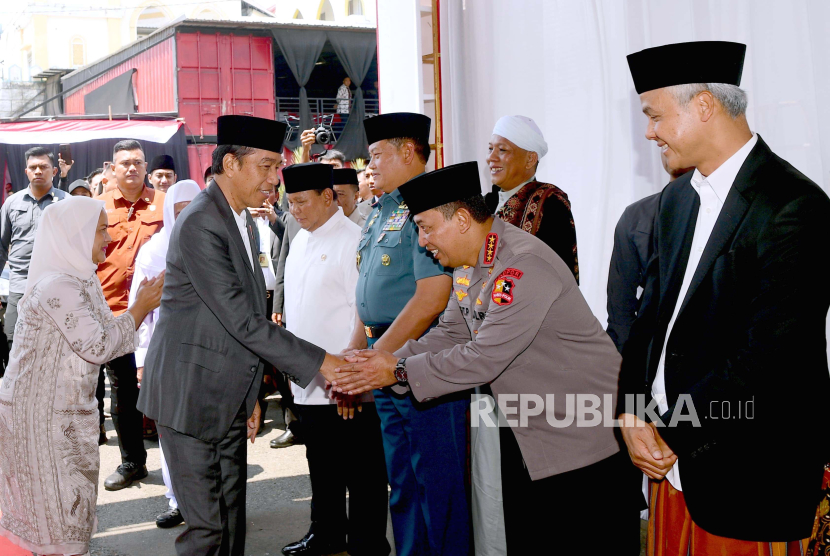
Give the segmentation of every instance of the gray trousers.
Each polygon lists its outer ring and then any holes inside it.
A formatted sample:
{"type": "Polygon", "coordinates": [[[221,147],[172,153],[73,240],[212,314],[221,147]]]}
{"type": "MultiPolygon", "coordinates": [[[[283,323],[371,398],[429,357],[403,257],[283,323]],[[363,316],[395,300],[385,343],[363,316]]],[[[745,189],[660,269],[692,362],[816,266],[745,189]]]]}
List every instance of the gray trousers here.
{"type": "Polygon", "coordinates": [[[176,539],[175,546],[178,556],[244,556],[246,525],[245,512],[246,494],[247,449],[245,444],[247,428],[244,403],[235,418],[226,437],[218,443],[209,443],[183,434],[163,426],[157,425],[175,496],[186,525],[185,531],[176,539]]]}
{"type": "Polygon", "coordinates": [[[18,317],[18,304],[24,293],[12,293],[10,292],[8,296],[7,305],[5,314],[4,331],[8,341],[9,351],[11,351],[13,342],[14,330],[18,317]]]}

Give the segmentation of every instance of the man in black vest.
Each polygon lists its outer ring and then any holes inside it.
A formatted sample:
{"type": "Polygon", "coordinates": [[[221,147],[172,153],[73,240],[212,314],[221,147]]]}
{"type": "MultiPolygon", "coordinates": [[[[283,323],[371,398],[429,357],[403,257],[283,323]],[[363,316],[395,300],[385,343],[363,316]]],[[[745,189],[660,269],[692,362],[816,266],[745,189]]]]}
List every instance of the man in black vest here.
{"type": "MultiPolygon", "coordinates": [[[[641,294],[644,287],[648,261],[652,254],[652,232],[659,204],[660,193],[655,193],[639,200],[626,207],[615,228],[614,240],[607,287],[607,305],[608,321],[607,332],[621,354],[639,310],[641,294]]],[[[663,167],[670,177],[670,182],[674,181],[694,168],[672,169],[664,155],[661,156],[663,167]]]]}

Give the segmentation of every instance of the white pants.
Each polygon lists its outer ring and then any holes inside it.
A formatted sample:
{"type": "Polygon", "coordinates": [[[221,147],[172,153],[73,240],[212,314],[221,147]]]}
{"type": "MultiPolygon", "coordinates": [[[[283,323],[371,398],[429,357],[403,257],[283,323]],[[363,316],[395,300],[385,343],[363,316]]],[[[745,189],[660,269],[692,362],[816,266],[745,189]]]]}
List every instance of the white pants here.
{"type": "MultiPolygon", "coordinates": [[[[483,422],[471,429],[472,502],[471,506],[475,555],[480,556],[502,556],[507,553],[505,531],[502,489],[500,439],[498,428],[485,426],[483,422]]],[[[485,406],[479,404],[479,399],[489,398],[493,410],[485,414],[497,424],[501,413],[492,397],[481,393],[480,389],[476,386],[473,404],[471,412],[485,406]]]]}
{"type": "Polygon", "coordinates": [[[163,479],[164,484],[167,488],[165,495],[169,500],[169,509],[177,509],[178,505],[172,487],[168,468],[162,448],[159,442],[159,449],[163,479]]]}

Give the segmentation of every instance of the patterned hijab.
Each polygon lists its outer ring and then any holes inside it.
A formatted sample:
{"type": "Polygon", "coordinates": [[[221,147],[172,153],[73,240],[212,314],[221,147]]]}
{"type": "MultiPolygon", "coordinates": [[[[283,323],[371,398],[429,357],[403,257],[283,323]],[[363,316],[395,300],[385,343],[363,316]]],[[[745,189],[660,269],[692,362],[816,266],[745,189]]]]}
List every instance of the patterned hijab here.
{"type": "Polygon", "coordinates": [[[69,196],[52,204],[45,209],[38,223],[27,280],[25,294],[28,295],[35,285],[46,277],[57,274],[66,274],[85,280],[95,275],[97,264],[92,261],[92,253],[98,221],[105,206],[104,201],[81,196],[69,196]]]}

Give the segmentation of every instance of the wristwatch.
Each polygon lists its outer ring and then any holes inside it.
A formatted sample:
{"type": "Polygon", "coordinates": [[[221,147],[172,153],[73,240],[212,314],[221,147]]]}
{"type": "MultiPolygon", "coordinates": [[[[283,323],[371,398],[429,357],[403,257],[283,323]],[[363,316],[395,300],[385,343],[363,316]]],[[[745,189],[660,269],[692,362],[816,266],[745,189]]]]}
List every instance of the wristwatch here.
{"type": "Polygon", "coordinates": [[[395,377],[398,383],[402,385],[408,385],[408,378],[406,368],[406,358],[400,358],[395,366],[394,373],[395,377]]]}

